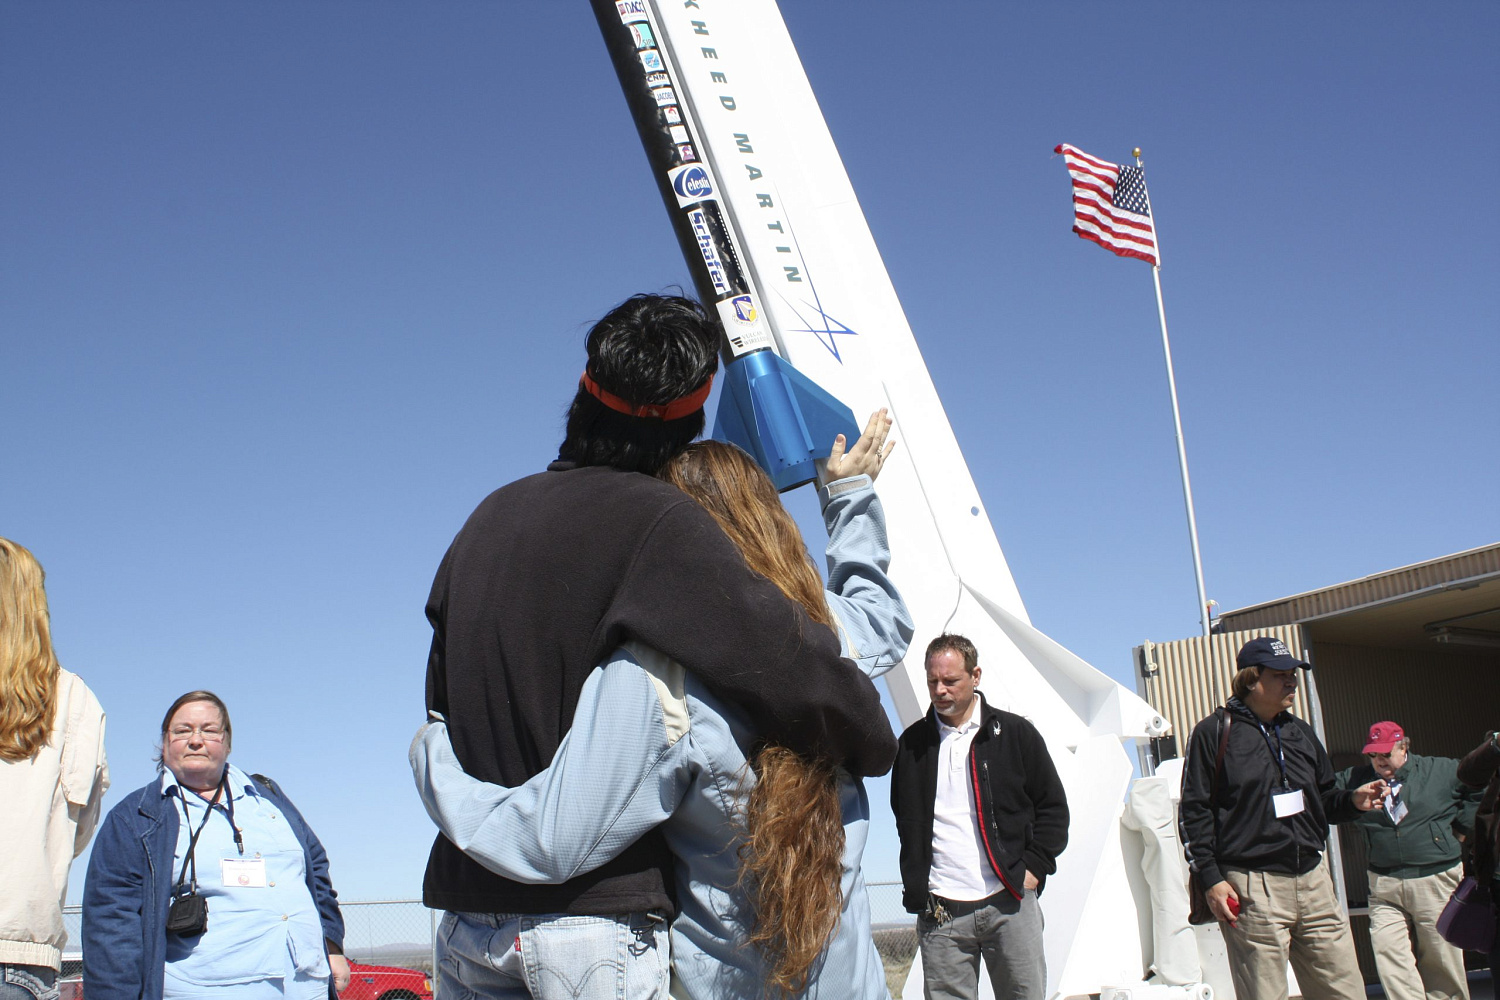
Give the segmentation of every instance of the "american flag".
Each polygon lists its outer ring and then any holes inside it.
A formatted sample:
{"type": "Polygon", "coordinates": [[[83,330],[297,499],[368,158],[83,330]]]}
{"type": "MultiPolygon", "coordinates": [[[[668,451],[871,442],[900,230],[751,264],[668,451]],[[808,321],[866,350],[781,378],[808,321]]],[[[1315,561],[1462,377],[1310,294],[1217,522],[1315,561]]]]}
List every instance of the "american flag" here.
{"type": "Polygon", "coordinates": [[[1139,258],[1158,266],[1160,262],[1143,174],[1140,167],[1113,164],[1089,155],[1070,145],[1061,144],[1053,152],[1063,154],[1072,178],[1075,215],[1073,231],[1081,237],[1095,242],[1118,255],[1139,258]]]}

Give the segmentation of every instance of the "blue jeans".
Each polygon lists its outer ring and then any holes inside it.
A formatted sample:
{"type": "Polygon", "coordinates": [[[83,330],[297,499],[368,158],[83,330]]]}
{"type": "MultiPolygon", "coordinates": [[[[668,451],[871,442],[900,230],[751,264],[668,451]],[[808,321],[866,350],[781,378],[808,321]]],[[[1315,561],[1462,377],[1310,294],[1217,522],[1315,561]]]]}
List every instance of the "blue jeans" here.
{"type": "Polygon", "coordinates": [[[457,913],[445,912],[436,939],[437,1000],[666,1000],[670,983],[669,937],[667,923],[656,914],[637,913],[603,916],[556,914],[495,914],[457,913]]]}
{"type": "Polygon", "coordinates": [[[0,964],[0,1000],[57,1000],[59,993],[56,983],[57,971],[45,966],[13,964],[0,964]]]}

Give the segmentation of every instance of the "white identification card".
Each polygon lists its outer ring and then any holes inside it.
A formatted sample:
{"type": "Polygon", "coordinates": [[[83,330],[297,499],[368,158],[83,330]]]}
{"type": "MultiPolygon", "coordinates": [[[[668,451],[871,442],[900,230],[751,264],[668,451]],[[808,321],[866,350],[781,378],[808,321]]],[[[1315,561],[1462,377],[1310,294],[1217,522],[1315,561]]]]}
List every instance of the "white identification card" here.
{"type": "Polygon", "coordinates": [[[266,861],[260,857],[255,859],[221,859],[221,871],[223,886],[228,887],[257,888],[267,887],[266,861]]]}
{"type": "Polygon", "coordinates": [[[1285,818],[1302,813],[1305,809],[1304,792],[1300,789],[1274,794],[1272,798],[1276,818],[1285,818]]]}

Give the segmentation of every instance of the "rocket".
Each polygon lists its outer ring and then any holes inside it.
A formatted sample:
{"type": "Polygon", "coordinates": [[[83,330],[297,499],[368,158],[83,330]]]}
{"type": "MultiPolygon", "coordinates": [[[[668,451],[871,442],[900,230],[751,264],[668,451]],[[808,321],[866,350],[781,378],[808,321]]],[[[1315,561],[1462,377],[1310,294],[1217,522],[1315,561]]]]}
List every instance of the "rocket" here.
{"type": "Polygon", "coordinates": [[[714,305],[723,326],[721,395],[712,437],[736,444],[752,455],[782,492],[816,479],[816,460],[824,456],[838,433],[852,443],[860,434],[852,410],[786,360],[784,344],[767,311],[742,248],[745,242],[724,197],[694,112],[684,93],[682,77],[649,0],[590,0],[701,301],[714,305]]]}
{"type": "MultiPolygon", "coordinates": [[[[725,328],[726,379],[714,434],[747,447],[783,490],[814,477],[813,457],[824,453],[836,433],[858,433],[845,400],[861,413],[887,406],[901,442],[877,483],[892,556],[890,576],[915,619],[917,637],[960,632],[983,650],[986,701],[1029,718],[1042,734],[1066,789],[1071,812],[1069,853],[1048,884],[1047,938],[1048,995],[1098,994],[1106,985],[1139,982],[1143,943],[1118,820],[1134,768],[1127,748],[1162,734],[1165,722],[1143,698],[1033,627],[985,507],[775,0],[590,0],[660,190],[702,300],[715,306],[725,328]]],[[[882,678],[904,725],[923,716],[929,702],[922,656],[913,652],[882,678]]],[[[928,141],[913,123],[890,123],[895,141],[928,141]]],[[[997,346],[1016,336],[999,308],[991,313],[997,346]]],[[[914,971],[904,992],[908,999],[920,996],[922,976],[914,971]]],[[[1000,346],[983,364],[1003,367],[1006,353],[1000,346]]],[[[934,160],[935,177],[949,178],[949,164],[934,160]]]]}

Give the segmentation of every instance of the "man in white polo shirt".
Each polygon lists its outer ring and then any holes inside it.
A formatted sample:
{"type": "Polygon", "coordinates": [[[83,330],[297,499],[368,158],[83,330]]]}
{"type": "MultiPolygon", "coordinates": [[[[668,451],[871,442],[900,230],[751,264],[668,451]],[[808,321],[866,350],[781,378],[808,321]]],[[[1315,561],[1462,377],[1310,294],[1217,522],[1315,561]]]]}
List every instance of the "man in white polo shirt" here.
{"type": "Polygon", "coordinates": [[[1064,790],[1041,735],[1027,719],[989,706],[977,689],[981,674],[976,647],[964,636],[945,633],[928,644],[925,662],[932,709],[903,733],[892,777],[892,807],[898,824],[904,907],[917,915],[926,998],[976,998],[981,954],[997,998],[1040,1000],[1047,994],[1039,894],[1067,842],[1068,810],[1064,790]]]}

